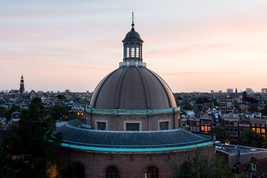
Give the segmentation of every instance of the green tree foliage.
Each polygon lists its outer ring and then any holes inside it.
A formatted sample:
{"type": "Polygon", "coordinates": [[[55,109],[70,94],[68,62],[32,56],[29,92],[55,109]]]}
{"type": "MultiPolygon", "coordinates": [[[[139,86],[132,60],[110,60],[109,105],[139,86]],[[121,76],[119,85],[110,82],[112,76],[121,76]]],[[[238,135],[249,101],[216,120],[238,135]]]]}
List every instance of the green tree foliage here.
{"type": "Polygon", "coordinates": [[[216,135],[216,140],[221,141],[221,143],[225,143],[226,139],[226,131],[227,127],[222,123],[219,125],[211,128],[211,133],[216,135]]]}
{"type": "Polygon", "coordinates": [[[213,98],[215,99],[211,99],[211,102],[213,102],[215,106],[219,106],[218,101],[217,103],[217,98],[213,98]]]}
{"type": "Polygon", "coordinates": [[[247,92],[245,90],[242,94],[242,97],[243,99],[247,97],[247,92]]]}
{"type": "Polygon", "coordinates": [[[65,107],[58,105],[56,105],[52,107],[52,114],[54,118],[55,119],[57,120],[62,118],[63,120],[63,115],[68,116],[68,111],[65,107]]]}
{"type": "Polygon", "coordinates": [[[257,112],[258,112],[258,108],[259,107],[255,106],[255,104],[251,104],[248,109],[248,111],[257,112]]]}
{"type": "Polygon", "coordinates": [[[0,106],[0,117],[6,116],[5,115],[6,110],[5,107],[1,106],[0,106]]]}
{"type": "Polygon", "coordinates": [[[229,172],[228,169],[227,165],[225,164],[223,160],[217,157],[210,159],[209,159],[207,155],[205,155],[198,151],[196,151],[196,155],[193,158],[189,157],[187,159],[182,165],[180,168],[173,160],[170,164],[171,176],[170,174],[169,178],[207,178],[224,177],[228,177],[229,172]]]}
{"type": "Polygon", "coordinates": [[[81,103],[84,104],[90,105],[88,104],[90,104],[90,100],[89,100],[86,98],[84,98],[81,103]]]}
{"type": "Polygon", "coordinates": [[[57,122],[52,117],[49,111],[45,110],[44,106],[42,106],[40,98],[34,98],[28,110],[23,110],[21,117],[19,121],[19,127],[15,130],[11,130],[8,134],[0,148],[1,156],[4,162],[0,161],[0,177],[25,177],[44,178],[48,178],[46,171],[53,164],[58,163],[60,154],[59,149],[62,139],[62,133],[59,133],[53,136],[52,135],[56,128],[55,123],[57,122]]]}
{"type": "Polygon", "coordinates": [[[212,102],[214,103],[214,105],[218,106],[218,104],[217,99],[211,99],[207,97],[203,97],[203,98],[200,97],[196,99],[196,104],[200,104],[212,102]]]}
{"type": "Polygon", "coordinates": [[[262,110],[262,114],[266,116],[267,114],[267,103],[264,107],[263,112],[262,110]]]}
{"type": "Polygon", "coordinates": [[[21,110],[19,106],[13,105],[9,110],[5,112],[5,118],[6,116],[7,120],[10,120],[11,119],[11,115],[13,112],[18,111],[20,112],[21,110]]]}
{"type": "Polygon", "coordinates": [[[250,129],[251,130],[246,130],[245,132],[241,134],[241,137],[239,137],[238,141],[240,145],[255,147],[261,148],[264,147],[266,148],[267,144],[266,139],[264,136],[262,136],[259,134],[250,129]]]}
{"type": "Polygon", "coordinates": [[[185,102],[183,106],[183,109],[186,110],[190,110],[191,108],[191,104],[189,102],[185,102]]]}

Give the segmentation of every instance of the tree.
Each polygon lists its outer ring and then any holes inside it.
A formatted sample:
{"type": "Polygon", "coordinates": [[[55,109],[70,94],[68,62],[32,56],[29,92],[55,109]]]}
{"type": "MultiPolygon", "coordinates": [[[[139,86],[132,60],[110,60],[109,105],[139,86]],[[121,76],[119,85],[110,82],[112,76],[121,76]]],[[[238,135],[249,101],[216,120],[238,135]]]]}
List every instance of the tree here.
{"type": "Polygon", "coordinates": [[[198,98],[197,99],[195,103],[197,104],[201,104],[204,103],[204,100],[200,97],[198,98]]]}
{"type": "Polygon", "coordinates": [[[185,102],[184,106],[183,107],[184,110],[190,110],[191,108],[191,104],[189,102],[185,102]]]}
{"type": "Polygon", "coordinates": [[[254,112],[258,112],[258,108],[259,107],[255,106],[255,104],[251,104],[248,109],[248,111],[252,111],[254,114],[254,112]]]}
{"type": "Polygon", "coordinates": [[[48,178],[46,171],[51,165],[59,162],[60,155],[59,148],[61,144],[62,138],[62,132],[58,133],[52,136],[53,133],[56,129],[56,125],[55,127],[56,120],[52,118],[50,112],[45,110],[44,106],[42,106],[40,98],[34,98],[28,110],[23,110],[19,122],[19,127],[15,130],[11,130],[8,135],[4,140],[4,144],[1,145],[0,150],[5,155],[1,155],[5,161],[4,163],[0,162],[0,177],[8,177],[7,174],[12,174],[10,177],[27,177],[44,178],[48,178]],[[10,169],[12,172],[10,173],[10,169]]]}
{"type": "Polygon", "coordinates": [[[221,124],[211,128],[211,133],[216,135],[216,140],[221,141],[221,143],[225,143],[226,139],[226,131],[227,127],[223,124],[225,123],[219,123],[221,124]]]}
{"type": "Polygon", "coordinates": [[[243,134],[242,132],[241,137],[239,137],[238,141],[240,145],[255,147],[262,148],[262,147],[266,147],[267,143],[266,142],[266,138],[257,133],[250,129],[248,130],[246,130],[243,134]]]}
{"type": "Polygon", "coordinates": [[[90,104],[90,100],[89,100],[86,98],[84,98],[81,103],[84,104],[90,105],[88,104],[90,104]]]}
{"type": "Polygon", "coordinates": [[[12,119],[11,118],[11,114],[16,111],[19,111],[20,113],[21,110],[19,106],[13,105],[6,113],[5,111],[5,116],[7,119],[8,120],[12,119]]]}
{"type": "Polygon", "coordinates": [[[262,112],[262,114],[266,116],[267,114],[267,105],[266,103],[262,112]]]}
{"type": "Polygon", "coordinates": [[[229,175],[230,173],[227,166],[221,158],[217,157],[210,159],[209,159],[207,155],[202,154],[200,151],[196,151],[196,155],[193,158],[189,157],[187,159],[182,165],[180,168],[177,164],[172,161],[170,165],[171,173],[172,174],[168,177],[171,178],[204,178],[223,177],[228,177],[228,173],[229,175]]]}
{"type": "Polygon", "coordinates": [[[5,107],[1,106],[0,106],[0,117],[6,116],[5,115],[6,110],[5,107]]]}
{"type": "Polygon", "coordinates": [[[68,111],[65,107],[58,105],[56,105],[52,107],[52,114],[54,118],[55,119],[57,120],[63,118],[63,116],[68,116],[68,111]]]}
{"type": "Polygon", "coordinates": [[[247,92],[245,90],[242,94],[242,97],[243,99],[247,97],[247,92]]]}

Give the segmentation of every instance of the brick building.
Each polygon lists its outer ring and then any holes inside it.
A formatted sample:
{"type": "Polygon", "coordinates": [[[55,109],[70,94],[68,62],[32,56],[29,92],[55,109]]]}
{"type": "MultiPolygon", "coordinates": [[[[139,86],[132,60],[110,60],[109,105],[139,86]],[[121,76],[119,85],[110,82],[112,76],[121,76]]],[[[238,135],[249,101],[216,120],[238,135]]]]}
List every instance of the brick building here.
{"type": "MultiPolygon", "coordinates": [[[[75,163],[77,167],[76,177],[82,177],[91,178],[95,177],[130,178],[140,177],[166,178],[170,175],[169,162],[174,161],[178,166],[182,165],[188,155],[194,156],[196,150],[200,150],[211,158],[215,156],[214,141],[210,138],[205,138],[187,131],[180,129],[180,108],[176,106],[176,103],[171,90],[165,81],[153,71],[147,69],[142,57],[142,47],[143,41],[138,33],[134,30],[134,23],[132,23],[132,28],[123,41],[123,62],[119,63],[119,68],[107,75],[97,86],[92,96],[90,103],[90,107],[86,109],[86,116],[87,124],[77,120],[71,121],[56,130],[63,133],[62,152],[63,156],[57,168],[62,169],[67,168],[70,164],[75,163]],[[87,128],[80,126],[85,124],[89,125],[87,128]]],[[[51,173],[56,175],[56,170],[53,166],[51,173]]]]}

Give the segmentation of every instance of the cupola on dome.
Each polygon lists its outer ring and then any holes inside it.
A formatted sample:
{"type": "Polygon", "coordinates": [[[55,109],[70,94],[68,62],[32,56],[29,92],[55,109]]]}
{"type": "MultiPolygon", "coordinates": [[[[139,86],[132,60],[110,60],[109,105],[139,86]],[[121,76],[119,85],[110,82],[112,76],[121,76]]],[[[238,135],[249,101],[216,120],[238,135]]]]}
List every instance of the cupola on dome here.
{"type": "Polygon", "coordinates": [[[124,47],[123,62],[120,63],[120,67],[106,76],[97,86],[92,96],[90,104],[90,108],[103,109],[160,109],[173,108],[177,107],[174,97],[171,90],[165,81],[158,75],[154,72],[146,68],[146,63],[142,62],[142,47],[143,41],[138,33],[134,28],[134,21],[132,21],[132,28],[130,32],[128,32],[125,38],[122,42],[124,47]]]}

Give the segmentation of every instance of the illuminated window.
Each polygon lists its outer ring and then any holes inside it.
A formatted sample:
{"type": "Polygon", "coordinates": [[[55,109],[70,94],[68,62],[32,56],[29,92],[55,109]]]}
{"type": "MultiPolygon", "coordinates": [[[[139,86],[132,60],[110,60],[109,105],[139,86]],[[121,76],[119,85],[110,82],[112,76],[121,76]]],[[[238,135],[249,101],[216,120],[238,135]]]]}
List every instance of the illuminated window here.
{"type": "Polygon", "coordinates": [[[201,130],[204,131],[205,127],[204,129],[204,126],[201,126],[201,130]]]}
{"type": "Polygon", "coordinates": [[[210,131],[211,127],[208,127],[208,131],[210,131]]]}
{"type": "Polygon", "coordinates": [[[253,128],[252,129],[255,133],[255,128],[253,128]]]}
{"type": "Polygon", "coordinates": [[[135,57],[135,48],[131,48],[131,57],[135,57]]]}
{"type": "Polygon", "coordinates": [[[139,48],[137,46],[136,51],[136,57],[139,57],[139,48]]]}
{"type": "Polygon", "coordinates": [[[260,133],[260,128],[257,128],[257,133],[260,133]]]}
{"type": "Polygon", "coordinates": [[[129,57],[129,47],[127,47],[127,57],[129,57]]]}
{"type": "Polygon", "coordinates": [[[265,129],[261,129],[261,133],[265,133],[265,129]]]}

